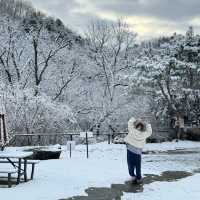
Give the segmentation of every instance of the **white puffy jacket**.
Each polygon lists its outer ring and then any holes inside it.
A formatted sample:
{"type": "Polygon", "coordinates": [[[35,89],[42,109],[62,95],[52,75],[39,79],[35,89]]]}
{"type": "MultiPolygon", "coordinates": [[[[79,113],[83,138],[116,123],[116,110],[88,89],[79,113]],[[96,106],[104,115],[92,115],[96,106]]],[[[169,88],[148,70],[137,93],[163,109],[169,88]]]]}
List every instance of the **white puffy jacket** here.
{"type": "Polygon", "coordinates": [[[147,124],[146,126],[146,130],[145,131],[141,131],[137,130],[134,126],[134,122],[136,121],[135,118],[132,117],[128,122],[128,135],[124,138],[124,142],[125,142],[137,148],[141,148],[142,149],[146,143],[146,139],[152,135],[152,131],[151,124],[147,124]]]}

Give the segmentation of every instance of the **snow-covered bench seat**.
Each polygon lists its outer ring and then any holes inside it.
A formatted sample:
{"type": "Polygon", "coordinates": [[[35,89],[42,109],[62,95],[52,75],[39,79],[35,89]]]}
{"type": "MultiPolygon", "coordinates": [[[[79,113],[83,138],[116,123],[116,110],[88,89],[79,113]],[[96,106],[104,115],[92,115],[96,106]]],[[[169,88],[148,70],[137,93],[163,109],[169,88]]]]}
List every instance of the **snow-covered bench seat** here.
{"type": "Polygon", "coordinates": [[[0,167],[0,175],[4,174],[2,175],[6,174],[8,179],[8,186],[9,188],[12,187],[11,178],[12,178],[12,174],[13,174],[17,173],[17,169],[13,168],[4,168],[0,167]]]}
{"type": "MultiPolygon", "coordinates": [[[[27,164],[30,165],[31,165],[31,178],[29,179],[33,180],[35,168],[35,165],[39,163],[41,161],[37,160],[27,160],[27,164]]],[[[9,161],[4,159],[0,159],[0,163],[11,163],[9,161]]],[[[16,164],[19,162],[16,160],[12,160],[13,163],[16,164]]],[[[22,161],[22,165],[24,162],[25,161],[22,161]]]]}

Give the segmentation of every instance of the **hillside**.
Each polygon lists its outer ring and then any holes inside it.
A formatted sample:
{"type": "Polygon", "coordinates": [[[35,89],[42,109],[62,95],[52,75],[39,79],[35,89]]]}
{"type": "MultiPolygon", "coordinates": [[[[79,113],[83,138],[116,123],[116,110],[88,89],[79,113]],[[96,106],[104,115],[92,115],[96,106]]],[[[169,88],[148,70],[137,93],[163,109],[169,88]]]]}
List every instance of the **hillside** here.
{"type": "MultiPolygon", "coordinates": [[[[137,34],[131,31],[126,23],[120,20],[116,23],[108,23],[104,21],[97,21],[91,24],[83,37],[66,27],[60,19],[55,19],[40,12],[24,1],[10,0],[1,0],[0,29],[0,65],[1,109],[6,112],[10,131],[27,133],[36,132],[61,132],[81,130],[87,130],[113,133],[127,130],[127,121],[131,116],[142,117],[149,121],[162,127],[173,128],[172,121],[179,114],[189,125],[193,120],[194,124],[199,124],[199,67],[200,39],[199,35],[195,35],[191,26],[185,35],[175,34],[170,37],[164,37],[142,42],[140,44],[136,43],[137,34]]],[[[167,134],[163,137],[169,138],[167,134]]]]}

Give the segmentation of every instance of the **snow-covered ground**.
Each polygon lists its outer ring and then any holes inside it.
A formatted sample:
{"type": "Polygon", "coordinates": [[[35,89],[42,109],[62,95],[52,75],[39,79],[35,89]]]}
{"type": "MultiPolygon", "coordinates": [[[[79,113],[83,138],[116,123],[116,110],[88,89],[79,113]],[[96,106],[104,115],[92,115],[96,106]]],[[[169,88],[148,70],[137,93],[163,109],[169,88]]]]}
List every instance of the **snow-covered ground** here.
{"type": "Polygon", "coordinates": [[[122,200],[136,200],[134,199],[141,200],[174,200],[178,199],[185,200],[199,200],[200,198],[200,191],[199,187],[200,183],[200,175],[198,174],[193,176],[192,176],[176,182],[155,182],[144,187],[144,191],[141,193],[125,193],[123,197],[122,196],[122,200]]]}
{"type": "MultiPolygon", "coordinates": [[[[72,152],[72,159],[69,158],[69,153],[64,146],[60,160],[55,160],[41,161],[37,166],[34,180],[27,183],[23,183],[10,189],[4,188],[0,188],[0,195],[1,199],[10,200],[16,199],[17,200],[55,200],[80,195],[86,195],[85,190],[90,187],[109,187],[113,184],[123,184],[129,178],[126,161],[126,147],[123,145],[117,145],[113,144],[109,145],[105,143],[89,145],[89,159],[86,158],[86,147],[82,145],[77,146],[75,151],[72,152]]],[[[142,168],[143,174],[156,174],[158,175],[165,171],[185,171],[192,172],[200,168],[200,143],[196,142],[171,142],[173,143],[151,144],[147,144],[144,151],[161,151],[181,149],[199,150],[199,153],[167,154],[147,154],[143,155],[143,159],[142,168]]],[[[161,200],[179,198],[183,200],[189,199],[196,200],[200,200],[200,192],[199,188],[200,182],[200,174],[194,174],[194,175],[175,182],[155,182],[144,185],[144,190],[140,193],[128,193],[124,192],[122,199],[125,200],[141,199],[150,200],[161,200]]],[[[5,151],[10,151],[21,150],[21,148],[9,148],[5,151]]]]}

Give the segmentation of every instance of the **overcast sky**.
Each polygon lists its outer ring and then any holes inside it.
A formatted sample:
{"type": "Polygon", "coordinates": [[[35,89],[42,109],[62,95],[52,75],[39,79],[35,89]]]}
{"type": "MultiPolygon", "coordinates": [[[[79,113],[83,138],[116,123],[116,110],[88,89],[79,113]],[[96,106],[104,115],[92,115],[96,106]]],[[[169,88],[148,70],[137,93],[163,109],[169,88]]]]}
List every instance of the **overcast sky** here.
{"type": "Polygon", "coordinates": [[[200,32],[200,0],[28,0],[38,9],[43,11],[55,17],[59,18],[68,26],[74,30],[80,32],[84,32],[88,24],[92,21],[96,19],[102,19],[112,21],[122,18],[128,23],[133,31],[137,32],[142,39],[154,37],[160,35],[171,34],[175,32],[182,33],[186,32],[187,28],[191,25],[195,28],[196,32],[200,32]]]}

